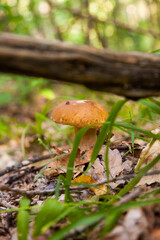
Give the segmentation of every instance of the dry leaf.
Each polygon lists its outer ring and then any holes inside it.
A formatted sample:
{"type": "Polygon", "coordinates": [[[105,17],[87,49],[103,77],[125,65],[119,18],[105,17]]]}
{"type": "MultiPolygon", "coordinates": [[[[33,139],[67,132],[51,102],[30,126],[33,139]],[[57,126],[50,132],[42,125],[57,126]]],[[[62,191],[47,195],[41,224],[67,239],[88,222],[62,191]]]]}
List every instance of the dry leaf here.
{"type": "MultiPolygon", "coordinates": [[[[145,156],[144,162],[143,163],[141,167],[141,168],[148,164],[149,163],[159,154],[160,154],[160,141],[158,140],[157,139],[151,147],[150,146],[149,142],[143,150],[142,151],[139,160],[137,164],[138,166],[139,161],[145,156]]],[[[144,176],[140,181],[138,184],[138,185],[151,184],[157,182],[159,182],[160,184],[160,175],[153,175],[149,176],[144,176]]],[[[160,170],[160,160],[158,163],[154,165],[151,170],[149,171],[160,170]]],[[[156,129],[151,132],[155,134],[156,134],[160,133],[160,130],[158,129],[156,129]]]]}
{"type": "MultiPolygon", "coordinates": [[[[130,237],[130,240],[136,240],[140,238],[140,236],[145,235],[145,236],[149,234],[148,233],[149,222],[144,213],[142,209],[140,208],[134,208],[130,210],[129,210],[124,219],[123,225],[128,232],[130,237]]],[[[146,239],[145,237],[144,239],[146,239]]]]}
{"type": "Polygon", "coordinates": [[[57,156],[58,155],[64,154],[64,151],[60,150],[60,149],[53,145],[52,147],[56,152],[57,156]]]}
{"type": "MultiPolygon", "coordinates": [[[[70,150],[67,155],[63,156],[59,156],[67,153],[54,146],[53,147],[59,157],[57,159],[56,156],[43,173],[46,176],[50,177],[55,176],[57,175],[66,173],[67,169],[67,167],[70,155],[70,150]]],[[[82,155],[80,154],[80,150],[78,149],[76,158],[74,164],[74,168],[78,170],[74,170],[74,177],[75,177],[80,174],[81,170],[82,172],[84,168],[84,164],[89,162],[90,160],[93,149],[93,148],[84,153],[84,155],[82,155]]]]}
{"type": "MultiPolygon", "coordinates": [[[[49,177],[61,174],[66,173],[67,166],[70,153],[69,153],[66,155],[58,158],[54,158],[53,160],[45,170],[43,173],[44,175],[49,177]]],[[[64,155],[64,152],[63,153],[64,155]]]]}
{"type": "MultiPolygon", "coordinates": [[[[106,173],[105,168],[104,157],[106,149],[106,146],[103,145],[99,153],[102,157],[103,158],[97,158],[90,169],[89,170],[87,174],[92,177],[95,181],[99,182],[106,181],[106,173]]],[[[121,172],[124,170],[125,166],[126,165],[122,164],[122,158],[118,150],[117,149],[113,150],[109,149],[109,165],[110,175],[110,179],[112,179],[117,176],[121,172]]],[[[109,185],[113,188],[117,187],[120,184],[125,182],[121,180],[118,181],[115,182],[117,183],[109,183],[109,185]]]]}
{"type": "MultiPolygon", "coordinates": [[[[95,182],[99,182],[106,181],[106,173],[105,168],[104,157],[106,149],[106,145],[103,145],[96,160],[95,160],[93,164],[87,173],[88,176],[92,179],[89,183],[92,183],[92,180],[95,182]]],[[[120,152],[116,149],[113,150],[109,149],[109,161],[110,179],[114,178],[117,176],[124,170],[128,171],[131,166],[131,162],[127,161],[123,163],[122,162],[122,158],[120,152]]],[[[67,169],[68,159],[69,161],[70,152],[68,152],[68,155],[53,160],[52,162],[44,172],[44,175],[51,177],[56,175],[66,173],[67,169]]],[[[74,171],[74,179],[84,170],[85,164],[89,162],[92,154],[93,148],[84,153],[82,156],[79,150],[77,154],[74,165],[75,170],[74,171]]],[[[107,186],[103,185],[98,189],[94,190],[95,194],[102,194],[106,193],[106,187],[107,186]]],[[[113,188],[117,187],[120,184],[124,183],[123,179],[118,181],[108,184],[113,188]]],[[[54,148],[56,151],[58,156],[65,153],[64,152],[55,147],[54,148]]]]}
{"type": "Polygon", "coordinates": [[[13,156],[11,156],[1,149],[0,154],[0,170],[1,170],[5,167],[3,166],[8,167],[9,167],[15,164],[15,160],[14,162],[12,157],[13,156]]]}
{"type": "Polygon", "coordinates": [[[104,240],[139,240],[137,239],[149,240],[148,235],[149,222],[148,221],[142,209],[140,208],[134,208],[130,210],[129,210],[123,220],[123,225],[121,226],[119,225],[115,227],[112,231],[103,238],[101,239],[104,240]]]}
{"type": "MultiPolygon", "coordinates": [[[[94,181],[93,178],[90,176],[89,176],[82,174],[82,175],[78,177],[73,180],[72,179],[72,183],[85,183],[89,184],[96,183],[95,179],[94,181]]],[[[107,186],[106,188],[105,184],[103,184],[96,187],[97,188],[93,187],[90,187],[91,190],[97,195],[102,195],[106,193],[107,191],[107,186]]]]}
{"type": "Polygon", "coordinates": [[[130,239],[127,232],[125,232],[125,230],[123,226],[117,225],[119,226],[117,226],[111,231],[112,232],[108,234],[101,239],[103,240],[130,240],[130,239]]]}
{"type": "Polygon", "coordinates": [[[93,187],[90,188],[97,196],[102,195],[107,193],[107,188],[105,184],[100,184],[102,185],[98,185],[97,188],[93,188],[93,187]]]}

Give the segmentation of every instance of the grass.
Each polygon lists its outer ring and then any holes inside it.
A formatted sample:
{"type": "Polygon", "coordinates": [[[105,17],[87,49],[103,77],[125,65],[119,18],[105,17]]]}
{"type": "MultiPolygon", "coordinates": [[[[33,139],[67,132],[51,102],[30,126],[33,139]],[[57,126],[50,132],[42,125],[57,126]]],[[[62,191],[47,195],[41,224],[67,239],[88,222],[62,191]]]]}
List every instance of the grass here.
{"type": "MultiPolygon", "coordinates": [[[[41,207],[37,206],[30,206],[28,200],[22,200],[18,209],[5,210],[7,211],[5,212],[18,211],[17,222],[17,226],[19,239],[27,239],[29,228],[29,222],[32,217],[34,224],[34,228],[33,233],[34,237],[42,234],[54,224],[61,221],[65,221],[66,225],[62,228],[56,231],[49,239],[62,239],[69,233],[75,234],[76,229],[83,229],[83,233],[84,235],[98,225],[101,220],[104,220],[104,224],[101,237],[113,229],[121,215],[129,209],[135,207],[140,207],[160,203],[160,200],[157,196],[160,190],[153,191],[149,194],[145,194],[133,201],[127,202],[129,203],[117,205],[122,197],[134,189],[134,188],[146,172],[155,164],[160,160],[160,154],[153,161],[143,168],[138,171],[136,176],[133,179],[114,195],[107,194],[102,196],[102,200],[92,198],[84,201],[75,202],[70,193],[69,188],[72,179],[74,163],[79,143],[84,133],[88,130],[91,126],[83,128],[79,131],[74,140],[71,154],[69,160],[66,177],[60,176],[58,177],[56,186],[55,199],[48,199],[41,207]],[[58,202],[60,188],[62,185],[65,189],[65,203],[58,202]],[[156,196],[148,199],[151,194],[156,196]],[[22,226],[22,222],[25,224],[22,226]]],[[[130,136],[132,146],[134,146],[134,140],[139,138],[147,142],[150,142],[160,140],[160,135],[153,133],[147,129],[141,127],[148,122],[152,128],[158,124],[157,120],[160,114],[160,101],[157,99],[144,99],[137,102],[135,108],[135,103],[126,100],[112,101],[104,95],[103,104],[107,106],[111,109],[108,120],[104,124],[100,132],[92,154],[90,163],[85,173],[86,173],[95,160],[107,135],[108,139],[105,157],[105,163],[107,179],[109,179],[109,172],[108,151],[110,143],[109,139],[112,135],[112,131],[120,131],[126,136],[130,136]],[[129,108],[129,113],[125,113],[129,108]]],[[[28,135],[35,134],[37,138],[41,139],[40,143],[45,150],[50,151],[49,143],[52,141],[45,138],[43,124],[47,122],[59,137],[62,146],[64,140],[66,143],[72,145],[71,141],[64,129],[52,122],[49,117],[48,113],[56,102],[51,100],[46,102],[40,112],[35,114],[35,122],[23,124],[21,135],[17,134],[16,138],[21,138],[21,146],[24,157],[28,154],[25,148],[25,139],[28,135]]],[[[0,134],[3,140],[5,137],[5,131],[8,131],[10,139],[15,137],[12,131],[12,127],[8,125],[8,119],[4,119],[0,123],[2,127],[0,130],[0,134]]],[[[42,169],[36,177],[35,181],[41,176],[44,169],[42,169]]],[[[93,94],[96,100],[98,101],[98,97],[93,94]]],[[[76,98],[73,94],[70,98],[76,98]]],[[[99,100],[102,101],[102,95],[99,100]]]]}
{"type": "MultiPolygon", "coordinates": [[[[70,220],[67,225],[63,228],[55,233],[48,239],[54,239],[58,240],[62,239],[70,232],[75,230],[79,228],[84,228],[84,230],[89,227],[94,225],[95,226],[103,219],[105,219],[105,223],[102,231],[100,235],[102,236],[111,231],[116,224],[122,213],[133,207],[139,207],[146,206],[150,204],[160,203],[160,199],[159,198],[140,200],[131,201],[126,204],[122,204],[117,207],[115,203],[134,188],[146,172],[158,162],[160,158],[160,154],[149,164],[139,171],[135,178],[130,181],[126,186],[115,195],[113,199],[104,201],[101,205],[101,207],[98,207],[99,203],[91,202],[82,202],[83,209],[79,210],[79,204],[74,203],[69,193],[69,187],[71,183],[72,178],[74,161],[77,151],[80,140],[83,135],[88,129],[90,127],[85,127],[79,131],[75,138],[72,151],[70,156],[66,178],[64,181],[65,193],[65,198],[67,207],[67,216],[70,220]],[[97,204],[97,211],[92,212],[93,205],[97,204]],[[71,208],[72,218],[70,219],[70,212],[68,208],[71,208]],[[90,206],[87,208],[88,213],[86,214],[86,204],[90,206]],[[69,202],[71,201],[72,205],[71,206],[69,202]]],[[[110,114],[108,119],[102,128],[99,135],[93,151],[89,167],[86,171],[87,172],[89,168],[96,158],[101,147],[107,134],[111,135],[113,126],[123,128],[130,132],[132,141],[135,137],[135,132],[142,134],[146,137],[160,140],[160,136],[152,133],[153,132],[136,127],[131,123],[128,124],[120,122],[114,122],[120,110],[126,102],[125,100],[121,100],[115,104],[110,114]]],[[[109,174],[108,161],[108,156],[109,140],[106,149],[105,160],[107,179],[109,174]]],[[[155,104],[151,110],[155,111],[155,104]]],[[[59,182],[57,188],[60,187],[59,182]]],[[[151,103],[149,107],[152,107],[151,103]]],[[[50,222],[49,226],[52,224],[50,222]]]]}

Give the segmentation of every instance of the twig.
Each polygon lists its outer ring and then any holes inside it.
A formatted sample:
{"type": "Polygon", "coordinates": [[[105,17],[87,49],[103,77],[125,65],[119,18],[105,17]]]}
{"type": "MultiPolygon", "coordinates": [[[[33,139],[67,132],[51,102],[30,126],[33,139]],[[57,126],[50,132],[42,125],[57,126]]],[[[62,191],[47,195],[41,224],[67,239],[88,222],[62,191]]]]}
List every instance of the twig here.
{"type": "MultiPolygon", "coordinates": [[[[11,191],[11,192],[25,196],[31,197],[37,195],[45,195],[54,194],[55,192],[55,187],[54,189],[46,190],[38,190],[28,191],[20,189],[14,188],[12,188],[6,185],[0,185],[0,190],[3,191],[11,191]]],[[[120,180],[126,180],[132,178],[133,178],[138,174],[130,174],[120,177],[112,178],[114,179],[109,180],[109,182],[114,182],[120,180]]],[[[79,186],[77,187],[70,187],[69,190],[71,190],[73,192],[79,190],[83,190],[88,188],[88,186],[79,186]]],[[[155,175],[160,174],[160,170],[156,170],[156,171],[149,172],[144,175],[145,176],[155,175]]],[[[105,180],[97,183],[92,184],[91,183],[89,187],[92,187],[100,185],[107,183],[107,181],[105,180]]],[[[63,193],[65,190],[65,188],[61,188],[59,189],[60,193],[63,193]]],[[[72,184],[73,186],[73,183],[72,184]]]]}
{"type": "MultiPolygon", "coordinates": [[[[18,164],[13,165],[4,169],[0,171],[0,177],[8,173],[19,169],[26,166],[30,165],[31,163],[35,163],[39,161],[49,159],[56,156],[56,154],[49,154],[47,155],[39,156],[24,160],[18,164]]],[[[114,147],[116,146],[112,147],[111,145],[111,149],[126,150],[130,149],[127,147],[129,146],[118,146],[114,147]]],[[[142,149],[140,148],[136,147],[139,149],[142,149]]]]}
{"type": "MultiPolygon", "coordinates": [[[[42,191],[38,190],[28,191],[16,188],[12,188],[6,185],[0,185],[0,190],[3,191],[12,192],[16,194],[19,194],[23,196],[31,197],[37,195],[47,195],[55,192],[55,189],[47,190],[44,191],[43,189],[42,191]]],[[[65,189],[60,189],[60,192],[64,192],[65,189]]]]}
{"type": "MultiPolygon", "coordinates": [[[[125,145],[126,146],[122,145],[119,145],[115,146],[111,145],[110,147],[112,151],[113,150],[116,149],[120,151],[125,151],[130,150],[129,146],[125,145]]],[[[145,148],[142,146],[137,146],[133,148],[130,149],[133,150],[142,150],[145,148]]]]}
{"type": "Polygon", "coordinates": [[[142,192],[142,188],[140,187],[137,188],[133,191],[126,195],[121,199],[120,199],[116,205],[117,206],[121,205],[122,204],[126,203],[137,198],[140,194],[142,192]]]}
{"type": "MultiPolygon", "coordinates": [[[[49,154],[47,155],[39,156],[24,160],[23,161],[19,163],[6,168],[0,171],[0,177],[12,171],[17,170],[23,167],[30,165],[31,163],[35,163],[39,161],[49,159],[56,156],[56,154],[49,154]]],[[[129,148],[128,146],[121,146],[117,145],[119,146],[111,146],[111,149],[126,150],[130,149],[129,148]]],[[[142,147],[136,147],[136,149],[140,149],[140,150],[144,148],[142,147]]]]}
{"type": "Polygon", "coordinates": [[[0,203],[0,205],[8,209],[9,208],[10,209],[12,209],[17,208],[6,201],[4,200],[3,199],[0,203]]]}
{"type": "MultiPolygon", "coordinates": [[[[109,180],[109,182],[115,182],[121,180],[125,180],[133,178],[137,176],[137,174],[128,174],[123,176],[112,178],[114,179],[109,180]]],[[[152,171],[145,174],[142,176],[147,176],[156,175],[160,174],[160,170],[154,170],[156,171],[152,171]]],[[[99,185],[107,183],[107,182],[105,179],[104,181],[97,183],[93,184],[95,185],[99,185]]]]}
{"type": "Polygon", "coordinates": [[[56,156],[56,154],[49,154],[41,156],[30,158],[32,159],[27,159],[22,161],[21,163],[13,165],[4,169],[5,170],[0,171],[0,177],[12,171],[19,169],[32,163],[35,163],[42,160],[49,159],[56,156]]]}

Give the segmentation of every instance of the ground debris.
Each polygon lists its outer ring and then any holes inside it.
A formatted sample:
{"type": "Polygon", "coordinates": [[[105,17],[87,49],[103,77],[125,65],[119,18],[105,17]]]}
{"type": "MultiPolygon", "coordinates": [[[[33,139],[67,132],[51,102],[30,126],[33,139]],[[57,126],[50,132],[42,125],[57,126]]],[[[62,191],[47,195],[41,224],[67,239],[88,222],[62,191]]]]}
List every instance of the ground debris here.
{"type": "MultiPolygon", "coordinates": [[[[137,167],[142,158],[143,160],[143,164],[142,162],[141,168],[145,166],[151,162],[159,153],[160,155],[160,140],[156,140],[151,146],[151,143],[148,143],[142,151],[138,162],[137,165],[137,167]]],[[[146,176],[144,176],[137,185],[143,185],[147,184],[149,185],[156,182],[160,183],[160,174],[156,175],[146,176]]],[[[158,161],[148,172],[148,173],[155,170],[160,170],[160,161],[158,161]]],[[[160,130],[158,129],[156,129],[151,132],[158,135],[160,132],[160,130]]]]}
{"type": "Polygon", "coordinates": [[[118,221],[118,222],[111,232],[107,234],[100,238],[101,232],[105,224],[105,221],[103,220],[92,230],[88,233],[87,240],[91,239],[94,240],[100,239],[105,240],[140,240],[138,239],[147,240],[159,240],[160,233],[159,228],[160,230],[160,225],[157,226],[157,221],[156,217],[157,213],[156,206],[158,205],[151,205],[153,206],[149,206],[141,208],[133,208],[124,213],[118,221]]]}
{"type": "MultiPolygon", "coordinates": [[[[42,156],[33,158],[28,161],[24,161],[20,162],[17,168],[12,168],[7,172],[4,171],[0,179],[0,183],[11,189],[8,191],[2,190],[0,193],[0,208],[3,209],[19,208],[19,202],[22,196],[28,196],[31,200],[31,205],[42,205],[45,200],[49,197],[54,198],[55,191],[58,175],[66,175],[68,161],[71,153],[71,149],[62,150],[56,146],[52,146],[56,153],[45,155],[46,159],[42,156]],[[39,175],[39,171],[48,163],[50,163],[45,170],[39,175]],[[35,177],[39,176],[35,182],[35,177]]],[[[105,158],[106,146],[103,145],[94,163],[87,173],[87,175],[83,175],[89,164],[93,150],[93,148],[83,153],[78,150],[74,165],[73,178],[72,183],[86,183],[98,185],[97,187],[84,188],[80,186],[71,186],[70,191],[74,200],[77,201],[88,199],[93,197],[93,195],[102,195],[107,193],[105,163],[105,158]],[[104,181],[101,185],[100,183],[104,181]]],[[[139,208],[137,209],[132,209],[127,212],[121,217],[116,226],[111,232],[102,239],[105,240],[116,240],[127,239],[127,236],[132,236],[131,240],[138,240],[140,236],[145,236],[150,234],[155,237],[154,229],[160,227],[160,223],[156,214],[160,216],[159,209],[154,209],[153,213],[145,209],[139,208]],[[148,221],[148,219],[153,220],[151,225],[148,221]],[[128,228],[135,230],[130,232],[129,232],[128,228]],[[136,230],[136,234],[132,233],[136,230]],[[155,210],[157,211],[155,215],[155,210]]],[[[136,154],[132,149],[131,144],[127,144],[124,140],[122,144],[118,143],[118,146],[111,144],[111,149],[109,149],[109,168],[110,172],[109,179],[113,182],[109,182],[110,190],[113,194],[117,192],[116,187],[123,188],[129,179],[122,177],[133,173],[136,164],[142,148],[136,144],[137,150],[136,154]],[[121,177],[123,179],[113,180],[117,177],[121,177]]],[[[3,213],[0,217],[2,223],[0,226],[0,234],[6,239],[10,239],[11,233],[16,238],[15,225],[16,227],[16,213],[3,213]]],[[[101,230],[104,224],[103,220],[96,228],[88,233],[85,238],[81,237],[81,231],[75,233],[75,240],[80,235],[80,239],[98,239],[101,230]]],[[[46,239],[54,232],[56,228],[62,226],[55,225],[50,231],[36,239],[46,239]]],[[[136,196],[136,188],[134,193],[132,192],[122,199],[122,203],[126,201],[133,200],[139,193],[136,196]]],[[[62,185],[59,197],[59,201],[64,202],[64,189],[62,185]]],[[[72,239],[73,235],[65,237],[68,239],[72,239]]],[[[147,192],[147,185],[145,190],[147,192]]],[[[82,229],[84,232],[86,229],[82,229]]]]}

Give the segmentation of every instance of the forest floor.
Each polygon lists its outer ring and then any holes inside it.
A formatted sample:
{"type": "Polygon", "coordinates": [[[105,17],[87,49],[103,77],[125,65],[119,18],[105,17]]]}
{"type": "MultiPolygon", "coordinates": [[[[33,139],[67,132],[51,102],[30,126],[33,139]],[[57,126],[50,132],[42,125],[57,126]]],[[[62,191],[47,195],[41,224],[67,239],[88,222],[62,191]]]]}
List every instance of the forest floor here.
{"type": "MultiPolygon", "coordinates": [[[[9,128],[4,129],[7,133],[3,135],[0,142],[0,210],[9,210],[18,208],[20,199],[25,196],[31,200],[30,206],[42,206],[45,200],[55,197],[55,191],[58,177],[61,175],[65,177],[67,170],[67,165],[71,152],[71,147],[70,142],[73,143],[74,135],[73,130],[69,127],[60,127],[61,131],[57,132],[51,125],[49,121],[38,121],[35,115],[37,112],[42,113],[42,109],[46,105],[47,101],[44,97],[36,95],[32,102],[24,106],[13,103],[7,104],[0,107],[0,115],[9,119],[9,128]]],[[[98,187],[90,187],[72,186],[70,191],[75,202],[90,200],[99,201],[103,202],[105,195],[114,196],[130,182],[132,178],[140,158],[146,154],[147,163],[151,162],[160,151],[160,143],[158,139],[149,148],[149,144],[142,139],[134,139],[134,145],[132,139],[126,132],[114,129],[111,137],[109,149],[109,167],[110,173],[109,177],[110,181],[107,190],[106,183],[105,158],[106,143],[102,145],[95,161],[89,171],[87,177],[83,174],[89,164],[93,150],[92,148],[83,153],[77,152],[74,167],[72,183],[97,184],[98,187]],[[130,177],[125,179],[126,175],[130,177]]],[[[107,240],[135,240],[142,239],[160,240],[160,203],[153,204],[141,207],[134,207],[123,212],[112,230],[111,230],[100,239],[107,240]]],[[[116,203],[116,207],[129,202],[144,199],[147,195],[147,199],[160,198],[160,193],[159,189],[160,183],[160,177],[157,175],[144,176],[134,188],[126,194],[116,203]]],[[[17,239],[16,221],[17,212],[6,211],[0,214],[0,239],[17,239]]],[[[98,239],[104,225],[104,220],[101,220],[95,227],[89,228],[80,228],[76,231],[68,234],[64,239],[90,239],[94,240],[98,239]]],[[[66,225],[66,220],[56,222],[43,234],[35,239],[48,239],[52,234],[66,225]]],[[[58,201],[63,203],[65,199],[64,189],[59,191],[58,201]]],[[[146,123],[143,129],[155,130],[155,125],[151,123],[146,123]]],[[[33,219],[31,219],[30,226],[29,239],[32,239],[33,219]]],[[[160,164],[157,163],[151,170],[154,171],[160,169],[160,164]]],[[[94,212],[97,208],[95,203],[94,212]]],[[[145,167],[146,161],[143,165],[145,167]]]]}

